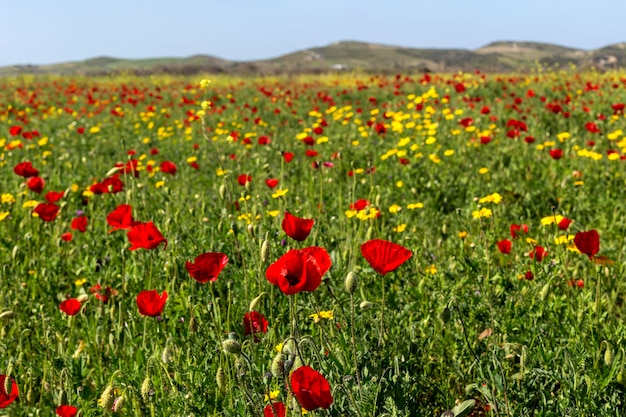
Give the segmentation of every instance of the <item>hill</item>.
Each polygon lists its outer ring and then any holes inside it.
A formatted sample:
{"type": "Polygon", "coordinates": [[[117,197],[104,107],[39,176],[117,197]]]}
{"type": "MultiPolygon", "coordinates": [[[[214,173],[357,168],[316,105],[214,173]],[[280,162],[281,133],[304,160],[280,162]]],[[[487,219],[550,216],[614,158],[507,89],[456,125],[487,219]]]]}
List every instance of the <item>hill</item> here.
{"type": "Polygon", "coordinates": [[[207,55],[199,55],[183,58],[156,58],[133,60],[104,57],[98,57],[81,61],[39,66],[27,65],[0,67],[0,76],[24,74],[91,75],[104,75],[126,73],[141,75],[164,74],[228,73],[242,75],[254,74],[265,75],[296,73],[315,73],[350,70],[383,73],[387,72],[480,70],[486,72],[527,71],[539,64],[567,66],[570,62],[581,68],[595,67],[602,70],[626,66],[626,43],[617,43],[594,50],[585,50],[545,43],[533,42],[497,41],[474,50],[460,49],[425,49],[352,41],[341,41],[324,46],[314,47],[263,60],[251,61],[230,61],[207,55]]]}

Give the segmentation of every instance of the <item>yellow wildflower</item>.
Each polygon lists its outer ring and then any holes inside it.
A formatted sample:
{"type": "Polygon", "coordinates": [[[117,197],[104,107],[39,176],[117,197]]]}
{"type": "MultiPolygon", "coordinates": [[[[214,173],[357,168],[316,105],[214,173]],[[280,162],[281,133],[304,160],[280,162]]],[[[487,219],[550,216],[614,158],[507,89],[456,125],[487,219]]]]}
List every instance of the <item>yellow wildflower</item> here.
{"type": "Polygon", "coordinates": [[[393,228],[393,231],[399,233],[404,232],[407,226],[407,225],[403,223],[393,228]]]}
{"type": "Polygon", "coordinates": [[[489,202],[496,204],[499,204],[502,200],[502,196],[498,193],[497,192],[482,198],[478,201],[481,205],[482,204],[489,202]]]}
{"type": "Polygon", "coordinates": [[[492,210],[491,210],[487,208],[482,208],[479,210],[475,211],[472,213],[472,217],[475,219],[482,218],[487,218],[491,217],[493,213],[492,210]]]}
{"type": "Polygon", "coordinates": [[[288,190],[289,189],[279,189],[274,193],[272,194],[272,198],[278,198],[283,196],[287,194],[288,190]]]}
{"type": "Polygon", "coordinates": [[[548,216],[541,219],[541,224],[544,225],[549,225],[554,223],[558,224],[565,218],[561,215],[550,215],[552,216],[548,216]]]}
{"type": "Polygon", "coordinates": [[[412,203],[407,206],[407,209],[413,210],[414,209],[422,208],[424,207],[423,203],[417,202],[419,203],[412,203]]]}
{"type": "Polygon", "coordinates": [[[389,212],[393,214],[394,214],[402,210],[402,207],[396,204],[393,204],[393,205],[389,207],[389,212]]]}
{"type": "Polygon", "coordinates": [[[16,201],[12,194],[8,193],[3,193],[1,196],[1,202],[4,203],[15,203],[16,201]]]}
{"type": "Polygon", "coordinates": [[[280,390],[276,390],[274,391],[269,391],[269,396],[266,394],[265,393],[264,400],[266,402],[272,400],[272,401],[279,397],[280,390]]]}

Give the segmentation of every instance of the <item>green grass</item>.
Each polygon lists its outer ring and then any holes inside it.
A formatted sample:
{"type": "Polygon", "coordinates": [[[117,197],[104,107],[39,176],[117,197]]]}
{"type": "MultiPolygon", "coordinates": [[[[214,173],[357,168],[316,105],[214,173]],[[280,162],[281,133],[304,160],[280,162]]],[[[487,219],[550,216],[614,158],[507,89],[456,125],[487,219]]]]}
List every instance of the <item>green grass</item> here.
{"type": "Polygon", "coordinates": [[[10,416],[51,415],[60,403],[75,405],[85,417],[111,414],[97,403],[108,386],[126,401],[121,415],[188,416],[262,416],[266,393],[277,391],[290,416],[302,415],[289,384],[289,369],[278,373],[272,363],[281,349],[292,370],[305,363],[321,373],[329,382],[334,401],[328,410],[312,411],[309,415],[438,416],[465,400],[474,400],[471,416],[611,416],[624,414],[624,239],[626,228],[622,199],[626,161],[607,156],[609,150],[626,155],[625,116],[613,115],[611,104],[626,102],[621,73],[579,75],[563,72],[527,76],[433,75],[430,83],[417,77],[362,77],[358,76],[260,79],[217,78],[204,90],[197,79],[167,78],[74,79],[70,78],[2,79],[0,106],[0,219],[0,374],[10,374],[19,385],[19,398],[4,411],[10,416]],[[323,246],[333,263],[317,290],[287,296],[266,280],[265,270],[290,249],[323,246]],[[154,223],[169,243],[150,250],[132,250],[125,231],[108,232],[107,215],[122,203],[132,205],[134,220],[154,223]],[[372,239],[387,239],[412,251],[412,258],[383,277],[365,261],[359,246],[372,239]],[[215,282],[200,284],[191,278],[184,264],[204,252],[224,252],[230,260],[215,282]],[[595,262],[554,239],[593,229],[600,234],[600,250],[595,262]],[[138,159],[138,177],[117,171],[125,189],[117,194],[92,194],[89,188],[131,159],[138,159]],[[139,291],[155,289],[170,294],[160,318],[140,316],[135,299],[139,291]],[[305,241],[295,242],[280,228],[285,211],[316,222],[305,241]],[[49,223],[33,216],[33,207],[52,191],[65,190],[58,217],[49,223]],[[13,170],[17,163],[31,161],[46,182],[43,194],[35,194],[13,170]],[[252,308],[268,319],[267,333],[245,336],[243,317],[252,308]],[[381,215],[361,220],[349,206],[363,198],[381,215]],[[81,312],[71,317],[59,310],[59,303],[69,298],[82,299],[81,312]],[[567,232],[541,221],[556,214],[574,219],[567,232]],[[511,119],[523,120],[528,128],[514,138],[507,137],[511,119]],[[90,218],[86,233],[71,229],[72,220],[81,213],[90,218]],[[12,125],[40,132],[33,140],[9,134],[12,125]],[[116,290],[105,304],[91,290],[98,284],[116,290]],[[223,341],[235,337],[242,354],[225,353],[223,341]],[[547,257],[539,262],[528,255],[537,244],[547,249],[547,257]],[[496,243],[504,238],[513,241],[510,255],[499,253],[496,243]],[[545,108],[556,100],[571,114],[567,118],[545,108]],[[528,224],[529,232],[512,239],[511,224],[528,224]],[[164,160],[177,164],[175,176],[158,170],[164,160]],[[352,295],[343,283],[350,272],[358,278],[352,295]],[[602,133],[590,133],[584,125],[595,120],[602,133]],[[564,150],[562,159],[552,159],[547,151],[556,148],[564,150]],[[247,187],[237,184],[241,173],[253,176],[247,187]],[[313,321],[312,314],[332,311],[332,317],[313,321]],[[275,190],[264,184],[267,177],[280,179],[275,190]],[[497,192],[502,202],[479,202],[497,192]],[[204,99],[213,104],[196,119],[204,99]],[[492,210],[492,216],[476,218],[481,208],[492,210]],[[474,120],[468,130],[459,123],[464,117],[474,120]],[[264,134],[272,141],[265,146],[256,141],[264,134]],[[312,136],[317,144],[307,147],[303,137],[312,136]],[[284,151],[296,154],[289,164],[283,157],[284,151]],[[60,239],[66,231],[74,235],[70,242],[60,239]],[[480,145],[481,135],[493,140],[480,145]],[[454,90],[462,82],[466,92],[454,90]]]}

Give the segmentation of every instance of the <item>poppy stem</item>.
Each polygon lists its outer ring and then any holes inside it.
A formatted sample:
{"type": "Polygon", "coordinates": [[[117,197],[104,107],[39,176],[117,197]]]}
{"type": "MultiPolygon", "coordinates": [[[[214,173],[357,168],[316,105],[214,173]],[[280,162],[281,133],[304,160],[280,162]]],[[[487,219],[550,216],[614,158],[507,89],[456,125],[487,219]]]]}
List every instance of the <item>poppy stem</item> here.
{"type": "Polygon", "coordinates": [[[360,396],[362,400],[362,388],[359,371],[358,364],[355,333],[354,327],[355,321],[355,313],[354,298],[353,294],[350,294],[350,302],[351,306],[350,317],[351,337],[353,352],[353,356],[355,371],[356,378],[360,396]]]}
{"type": "Polygon", "coordinates": [[[593,265],[596,272],[596,279],[597,283],[596,287],[595,306],[595,310],[598,323],[599,325],[601,316],[600,311],[600,304],[601,282],[601,275],[597,266],[593,265]]]}
{"type": "Polygon", "coordinates": [[[142,335],[142,350],[145,351],[146,349],[146,340],[147,322],[147,317],[144,317],[144,323],[142,335]]]}
{"type": "Polygon", "coordinates": [[[290,336],[295,338],[296,336],[296,325],[295,298],[296,294],[292,294],[289,298],[290,318],[290,322],[291,332],[290,336]]]}
{"type": "Polygon", "coordinates": [[[384,277],[382,280],[381,278],[382,287],[381,308],[380,327],[379,344],[377,345],[381,346],[384,342],[383,338],[385,331],[384,319],[385,301],[385,282],[384,277]]]}

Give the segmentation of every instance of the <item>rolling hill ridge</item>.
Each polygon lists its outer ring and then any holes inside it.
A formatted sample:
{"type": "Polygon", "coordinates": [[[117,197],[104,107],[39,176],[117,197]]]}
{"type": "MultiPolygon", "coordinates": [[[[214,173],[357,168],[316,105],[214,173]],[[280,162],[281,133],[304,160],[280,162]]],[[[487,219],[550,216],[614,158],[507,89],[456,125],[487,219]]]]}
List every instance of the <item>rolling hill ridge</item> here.
{"type": "Polygon", "coordinates": [[[538,65],[563,66],[574,64],[580,69],[594,67],[600,70],[608,70],[626,66],[626,43],[617,43],[593,50],[585,50],[538,42],[497,41],[474,50],[460,49],[422,49],[353,41],[342,41],[323,46],[304,49],[273,58],[254,61],[231,61],[208,55],[199,55],[183,58],[154,58],[134,60],[105,57],[98,57],[80,61],[38,66],[34,65],[20,65],[0,67],[0,76],[12,76],[21,74],[82,75],[107,75],[125,73],[141,75],[170,74],[226,73],[240,75],[261,75],[319,73],[334,71],[395,72],[439,72],[480,70],[486,72],[528,71],[538,65]]]}

